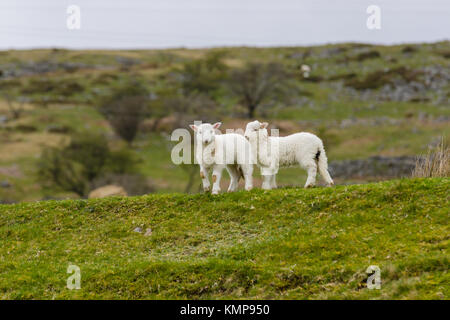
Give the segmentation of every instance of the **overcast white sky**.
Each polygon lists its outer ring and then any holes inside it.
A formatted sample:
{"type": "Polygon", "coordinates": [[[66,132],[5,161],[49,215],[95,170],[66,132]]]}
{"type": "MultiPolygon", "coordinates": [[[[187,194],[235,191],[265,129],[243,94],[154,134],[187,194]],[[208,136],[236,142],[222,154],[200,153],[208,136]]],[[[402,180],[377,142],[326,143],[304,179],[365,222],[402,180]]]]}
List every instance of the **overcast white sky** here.
{"type": "Polygon", "coordinates": [[[410,42],[429,42],[450,39],[450,0],[252,0],[69,0],[0,0],[0,49],[49,47],[86,48],[150,48],[236,46],[240,45],[255,46],[274,46],[305,45],[351,41],[388,44],[410,42]],[[66,26],[67,16],[66,9],[71,3],[81,7],[81,30],[68,30],[66,26]],[[367,7],[374,4],[381,8],[381,30],[370,30],[366,28],[367,7]]]}

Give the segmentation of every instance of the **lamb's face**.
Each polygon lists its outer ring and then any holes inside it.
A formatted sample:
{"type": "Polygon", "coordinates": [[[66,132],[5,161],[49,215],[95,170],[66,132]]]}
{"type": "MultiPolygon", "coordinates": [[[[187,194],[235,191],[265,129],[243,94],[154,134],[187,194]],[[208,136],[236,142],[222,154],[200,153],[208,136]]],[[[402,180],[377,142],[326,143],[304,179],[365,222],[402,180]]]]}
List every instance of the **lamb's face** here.
{"type": "Polygon", "coordinates": [[[250,141],[255,141],[256,137],[257,139],[258,132],[259,130],[267,128],[268,124],[267,122],[261,123],[257,120],[254,121],[247,124],[246,129],[244,135],[245,138],[250,141]]]}
{"type": "Polygon", "coordinates": [[[194,125],[190,125],[190,126],[194,131],[196,135],[196,139],[197,141],[201,141],[203,145],[207,145],[211,143],[215,140],[215,130],[219,128],[221,124],[220,122],[219,122],[212,125],[208,123],[202,124],[198,126],[194,125]]]}

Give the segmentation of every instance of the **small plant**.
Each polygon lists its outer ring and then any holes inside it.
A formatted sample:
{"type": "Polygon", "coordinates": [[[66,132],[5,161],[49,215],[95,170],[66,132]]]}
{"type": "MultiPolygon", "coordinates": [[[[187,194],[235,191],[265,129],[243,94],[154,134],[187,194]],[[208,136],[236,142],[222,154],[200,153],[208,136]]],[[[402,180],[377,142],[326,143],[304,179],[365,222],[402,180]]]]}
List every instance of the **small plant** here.
{"type": "Polygon", "coordinates": [[[416,161],[416,165],[411,176],[416,177],[450,177],[450,149],[444,142],[444,138],[441,138],[440,142],[434,149],[430,149],[426,155],[420,158],[416,161]]]}

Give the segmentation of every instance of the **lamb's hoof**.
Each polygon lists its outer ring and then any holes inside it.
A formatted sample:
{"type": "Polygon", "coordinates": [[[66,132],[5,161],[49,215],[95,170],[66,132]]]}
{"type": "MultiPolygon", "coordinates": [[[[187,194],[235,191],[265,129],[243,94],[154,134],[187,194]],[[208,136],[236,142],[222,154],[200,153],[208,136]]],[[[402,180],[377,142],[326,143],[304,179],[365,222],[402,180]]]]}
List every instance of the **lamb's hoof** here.
{"type": "Polygon", "coordinates": [[[313,188],[314,186],[314,184],[309,184],[305,185],[305,188],[313,188]]]}
{"type": "Polygon", "coordinates": [[[254,188],[252,187],[245,187],[245,190],[248,191],[252,190],[254,188]]]}
{"type": "Polygon", "coordinates": [[[218,195],[219,193],[219,191],[215,190],[213,190],[212,193],[212,195],[218,195]]]}
{"type": "Polygon", "coordinates": [[[334,186],[334,182],[330,182],[332,183],[328,183],[327,186],[328,187],[333,187],[334,186]]]}

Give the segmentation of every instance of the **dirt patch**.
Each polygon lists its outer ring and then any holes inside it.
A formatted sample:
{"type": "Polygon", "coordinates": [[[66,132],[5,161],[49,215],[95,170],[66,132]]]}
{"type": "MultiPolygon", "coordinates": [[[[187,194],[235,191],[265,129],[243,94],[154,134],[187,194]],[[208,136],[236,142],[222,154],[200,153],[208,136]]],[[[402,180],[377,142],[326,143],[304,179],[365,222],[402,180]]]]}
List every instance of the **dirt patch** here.
{"type": "Polygon", "coordinates": [[[56,146],[60,144],[63,138],[60,134],[42,133],[33,133],[31,134],[15,134],[11,142],[0,145],[0,161],[9,161],[16,160],[22,158],[26,158],[39,156],[43,147],[46,146],[56,146]]]}
{"type": "Polygon", "coordinates": [[[23,176],[22,170],[20,169],[18,165],[14,164],[14,165],[2,167],[0,167],[0,175],[1,175],[12,178],[22,178],[23,176]]]}
{"type": "MultiPolygon", "coordinates": [[[[9,113],[10,108],[7,102],[3,100],[0,100],[0,113],[9,113]]],[[[23,111],[29,111],[35,109],[35,105],[34,107],[33,105],[28,103],[24,103],[21,107],[23,111]]],[[[16,103],[15,101],[15,105],[18,105],[17,101],[16,103]]]]}

